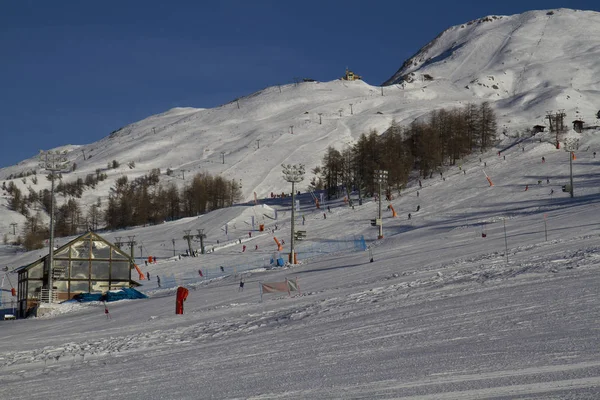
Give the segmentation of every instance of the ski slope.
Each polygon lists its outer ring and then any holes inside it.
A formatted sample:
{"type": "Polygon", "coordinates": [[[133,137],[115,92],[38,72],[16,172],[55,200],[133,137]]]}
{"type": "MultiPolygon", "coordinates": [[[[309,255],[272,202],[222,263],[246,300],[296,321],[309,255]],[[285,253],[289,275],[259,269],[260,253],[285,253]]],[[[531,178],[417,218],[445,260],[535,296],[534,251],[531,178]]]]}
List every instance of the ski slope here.
{"type": "MultiPolygon", "coordinates": [[[[104,201],[114,180],[125,174],[132,179],[156,168],[173,168],[175,175],[160,180],[183,186],[196,171],[240,179],[246,201],[257,195],[261,204],[245,203],[204,215],[156,225],[100,234],[110,240],[135,238],[134,252],[144,273],[152,275],[140,288],[150,299],[109,303],[111,319],[105,317],[103,304],[60,305],[42,318],[0,322],[0,397],[15,399],[113,398],[152,399],[480,399],[484,398],[595,399],[600,396],[600,351],[598,346],[600,246],[599,242],[600,166],[600,130],[592,129],[566,135],[580,140],[573,166],[575,198],[560,190],[569,180],[569,154],[554,146],[551,134],[523,135],[524,129],[543,122],[545,111],[564,108],[569,118],[581,116],[589,123],[596,108],[598,13],[564,10],[530,12],[452,28],[422,50],[424,59],[400,74],[415,73],[416,79],[379,88],[363,82],[313,82],[269,88],[214,109],[177,108],[124,127],[96,143],[61,147],[78,166],[67,178],[83,177],[115,159],[122,164],[99,187],[84,192],[83,204],[104,201]],[[505,134],[496,148],[467,158],[418,185],[416,177],[391,202],[399,217],[393,218],[384,201],[384,239],[376,240],[378,230],[369,223],[377,214],[377,202],[370,198],[352,210],[340,198],[329,201],[318,211],[301,183],[296,228],[307,230],[307,241],[296,242],[300,264],[278,269],[265,269],[276,248],[274,237],[285,240],[284,253],[289,252],[291,199],[267,199],[271,193],[292,190],[282,177],[280,163],[305,163],[308,171],[318,164],[327,145],[342,149],[371,129],[384,130],[394,120],[407,124],[435,109],[492,99],[505,134]],[[260,303],[259,282],[279,281],[298,277],[302,295],[267,294],[260,303]],[[185,252],[184,232],[204,229],[208,253],[196,258],[176,256],[185,252]],[[175,315],[175,285],[190,288],[184,315],[175,315]],[[372,253],[343,250],[341,244],[363,234],[372,253]],[[302,246],[321,249],[320,256],[307,258],[302,246]],[[266,225],[266,232],[252,231],[252,218],[266,225]],[[563,49],[564,55],[546,58],[549,48],[563,49]],[[157,256],[157,264],[143,265],[144,257],[157,256]],[[243,292],[237,290],[241,276],[246,282],[243,292]],[[427,72],[434,81],[417,79],[427,72]],[[157,287],[156,275],[162,277],[163,287],[157,287]]],[[[16,268],[47,254],[47,249],[26,253],[0,244],[0,265],[16,268]]],[[[24,217],[0,206],[0,234],[12,234],[11,222],[22,224],[24,217]]],[[[0,178],[37,167],[36,159],[0,170],[0,178]]],[[[40,177],[38,184],[13,180],[23,190],[48,188],[50,183],[40,177]]],[[[7,292],[1,292],[3,304],[11,304],[7,292]]]]}
{"type": "MultiPolygon", "coordinates": [[[[600,358],[597,342],[600,248],[598,242],[599,164],[592,151],[600,147],[599,131],[580,134],[580,150],[574,163],[575,199],[559,189],[569,178],[569,154],[535,138],[498,156],[494,151],[472,158],[432,179],[423,179],[418,198],[416,181],[392,201],[398,217],[384,210],[384,240],[375,240],[378,231],[368,223],[376,215],[377,203],[370,199],[353,210],[339,199],[328,203],[332,211],[316,210],[306,194],[300,196],[308,240],[318,244],[349,234],[364,234],[374,254],[373,264],[367,253],[343,252],[316,257],[289,268],[244,272],[245,290],[238,293],[238,277],[230,271],[218,278],[182,282],[191,289],[184,315],[174,315],[174,289],[157,288],[154,275],[192,274],[198,269],[220,264],[224,258],[241,267],[261,251],[268,257],[275,249],[272,233],[247,232],[252,215],[270,229],[279,224],[275,235],[289,240],[289,200],[263,207],[250,204],[157,226],[107,233],[107,237],[135,235],[145,245],[145,253],[165,255],[143,270],[153,276],[142,288],[151,299],[110,303],[111,320],[105,318],[102,304],[63,306],[45,318],[0,322],[0,381],[6,398],[107,398],[126,394],[130,398],[149,399],[244,398],[253,399],[348,398],[469,399],[492,398],[595,398],[600,392],[600,358]],[[207,229],[207,247],[217,246],[214,252],[195,258],[170,259],[167,255],[172,236],[180,243],[183,229],[207,229]],[[303,295],[265,295],[261,304],[257,282],[281,280],[298,277],[303,295]],[[257,209],[278,209],[278,221],[258,217],[257,209]],[[224,244],[241,238],[249,249],[242,254],[240,243],[224,244]],[[482,163],[495,185],[490,187],[482,172],[482,163]],[[228,237],[222,229],[225,222],[229,224],[228,237]]],[[[37,254],[16,257],[4,254],[0,262],[16,266],[37,254]]]]}

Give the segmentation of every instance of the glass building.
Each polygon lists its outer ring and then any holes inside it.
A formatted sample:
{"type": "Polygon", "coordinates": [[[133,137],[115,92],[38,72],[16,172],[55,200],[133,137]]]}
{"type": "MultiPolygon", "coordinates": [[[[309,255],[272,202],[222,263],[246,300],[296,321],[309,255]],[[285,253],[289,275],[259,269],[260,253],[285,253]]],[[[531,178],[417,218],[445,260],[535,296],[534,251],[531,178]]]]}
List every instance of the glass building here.
{"type": "Polygon", "coordinates": [[[129,255],[114,245],[93,232],[88,232],[64,245],[54,251],[52,274],[53,288],[52,299],[49,299],[47,287],[48,278],[45,265],[49,260],[48,254],[32,263],[18,268],[18,318],[24,318],[41,302],[59,302],[72,299],[74,295],[81,293],[95,293],[132,287],[141,285],[131,279],[131,272],[136,266],[129,255]]]}

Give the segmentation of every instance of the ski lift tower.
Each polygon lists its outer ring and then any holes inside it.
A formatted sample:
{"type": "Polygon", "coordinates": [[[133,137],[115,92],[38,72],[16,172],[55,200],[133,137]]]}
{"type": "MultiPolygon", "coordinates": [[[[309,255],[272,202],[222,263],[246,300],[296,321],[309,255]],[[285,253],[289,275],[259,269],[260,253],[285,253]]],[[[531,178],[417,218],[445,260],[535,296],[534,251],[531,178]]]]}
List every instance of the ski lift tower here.
{"type": "Polygon", "coordinates": [[[54,234],[54,211],[55,205],[54,194],[56,174],[69,171],[70,163],[67,159],[67,152],[53,151],[40,151],[39,156],[39,166],[50,173],[51,181],[51,195],[50,218],[50,224],[49,253],[46,265],[45,278],[46,289],[48,294],[47,299],[42,296],[42,301],[46,300],[46,302],[51,303],[53,302],[53,270],[54,234]]]}
{"type": "Polygon", "coordinates": [[[572,163],[573,158],[574,154],[573,152],[578,149],[579,145],[579,139],[577,138],[566,138],[565,141],[565,151],[569,152],[570,170],[570,197],[573,198],[574,196],[573,178],[572,163]]]}
{"type": "Polygon", "coordinates": [[[286,165],[282,164],[283,170],[282,169],[283,175],[285,180],[292,183],[292,201],[291,222],[290,257],[289,262],[292,264],[296,264],[296,259],[294,247],[295,231],[294,232],[295,214],[295,183],[299,183],[304,179],[305,169],[304,164],[292,165],[288,164],[286,165]]]}

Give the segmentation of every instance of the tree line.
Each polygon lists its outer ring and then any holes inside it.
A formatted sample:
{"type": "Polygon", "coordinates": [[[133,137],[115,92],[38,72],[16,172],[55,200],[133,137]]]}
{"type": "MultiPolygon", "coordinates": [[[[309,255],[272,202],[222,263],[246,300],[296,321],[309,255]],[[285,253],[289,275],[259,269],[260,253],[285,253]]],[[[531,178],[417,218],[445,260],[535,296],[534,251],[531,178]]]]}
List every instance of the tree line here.
{"type": "MultiPolygon", "coordinates": [[[[100,200],[83,210],[78,201],[72,196],[60,206],[55,206],[55,237],[71,236],[88,229],[97,230],[100,226],[109,229],[120,229],[139,225],[156,224],[169,220],[198,215],[216,209],[230,206],[241,199],[241,189],[238,182],[234,180],[227,181],[221,177],[214,177],[207,173],[198,173],[190,182],[180,189],[173,183],[160,185],[160,169],[154,169],[148,174],[130,181],[126,176],[119,177],[111,188],[107,204],[104,208],[100,200]]],[[[27,196],[23,196],[21,191],[10,181],[5,189],[10,193],[9,207],[14,210],[20,212],[27,217],[22,236],[16,239],[15,244],[21,244],[28,250],[42,248],[44,240],[49,239],[49,228],[42,215],[42,211],[50,213],[51,198],[49,189],[38,192],[31,189],[27,196]],[[33,204],[39,206],[34,214],[27,207],[33,204]]],[[[8,243],[8,238],[5,234],[4,242],[8,243]]]]}
{"type": "Polygon", "coordinates": [[[322,164],[312,170],[314,176],[310,182],[310,189],[315,190],[325,189],[329,198],[340,195],[341,186],[348,191],[352,188],[359,188],[359,196],[374,194],[379,187],[375,179],[377,170],[387,170],[388,174],[386,190],[394,189],[399,190],[405,185],[412,171],[417,171],[420,177],[432,177],[434,172],[441,172],[444,165],[455,165],[460,159],[477,151],[484,152],[495,144],[497,125],[496,116],[489,103],[485,102],[480,105],[468,104],[462,108],[433,110],[425,120],[417,120],[406,126],[400,126],[394,121],[386,131],[380,135],[374,130],[368,134],[362,134],[353,146],[340,151],[332,147],[328,148],[322,160],[322,164]]]}
{"type": "Polygon", "coordinates": [[[241,199],[241,189],[235,180],[228,181],[219,176],[215,177],[207,173],[200,173],[195,175],[189,184],[180,189],[172,182],[164,186],[159,184],[158,176],[161,172],[155,169],[151,174],[137,178],[130,182],[126,176],[119,178],[111,189],[106,210],[103,215],[106,229],[117,229],[140,225],[161,223],[167,220],[174,220],[185,217],[193,216],[217,209],[230,206],[241,199]]]}

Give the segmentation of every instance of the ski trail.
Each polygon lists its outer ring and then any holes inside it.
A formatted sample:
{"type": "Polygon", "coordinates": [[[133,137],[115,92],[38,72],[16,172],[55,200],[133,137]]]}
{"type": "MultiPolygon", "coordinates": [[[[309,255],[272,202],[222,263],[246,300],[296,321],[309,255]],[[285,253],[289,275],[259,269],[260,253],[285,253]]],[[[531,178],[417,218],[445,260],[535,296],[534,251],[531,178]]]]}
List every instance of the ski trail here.
{"type": "Polygon", "coordinates": [[[498,54],[502,54],[502,53],[508,44],[508,43],[515,33],[518,30],[523,26],[523,22],[521,20],[514,29],[509,32],[511,33],[506,34],[504,39],[502,43],[499,45],[494,57],[491,57],[487,64],[482,68],[483,71],[487,70],[493,63],[496,59],[498,55],[498,54]]]}
{"type": "Polygon", "coordinates": [[[512,96],[515,96],[517,88],[520,88],[523,77],[533,58],[540,44],[547,26],[550,16],[548,16],[542,28],[539,39],[536,44],[532,52],[530,53],[529,58],[526,63],[523,64],[523,67],[514,85],[513,90],[512,96]]]}

